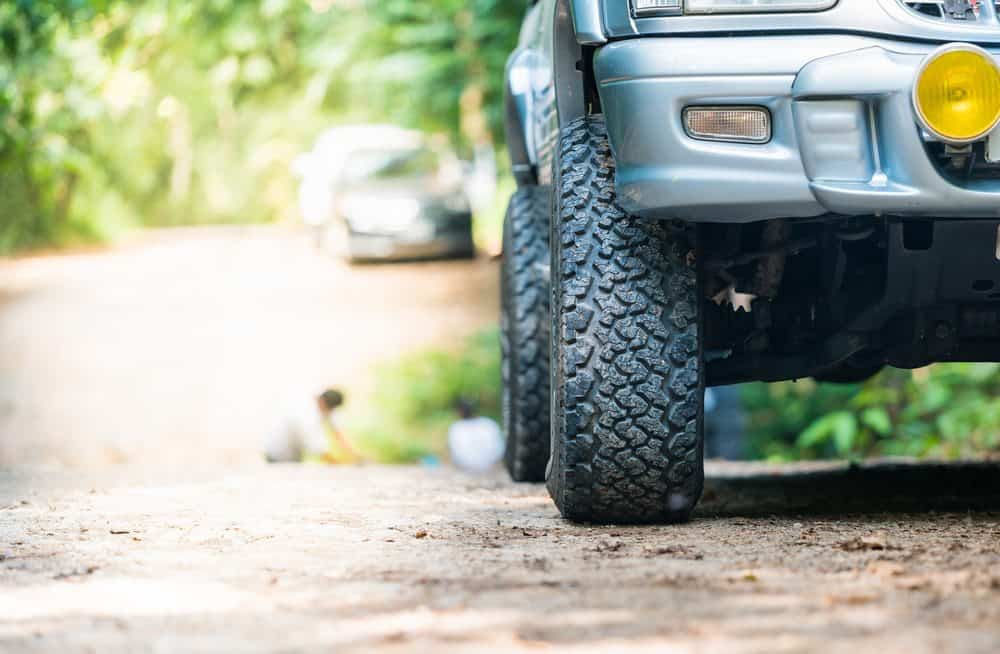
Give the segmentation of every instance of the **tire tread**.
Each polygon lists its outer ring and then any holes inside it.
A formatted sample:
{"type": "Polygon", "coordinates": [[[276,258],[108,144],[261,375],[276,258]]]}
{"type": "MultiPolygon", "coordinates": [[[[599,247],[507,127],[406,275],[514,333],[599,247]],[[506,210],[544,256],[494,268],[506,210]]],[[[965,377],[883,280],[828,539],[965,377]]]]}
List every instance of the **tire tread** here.
{"type": "Polygon", "coordinates": [[[602,117],[589,116],[572,122],[562,132],[555,180],[557,197],[552,236],[553,390],[553,454],[547,486],[563,516],[583,522],[673,522],[686,520],[701,494],[703,482],[702,444],[703,394],[697,279],[689,230],[683,225],[641,219],[627,214],[617,205],[614,189],[615,166],[602,117]]]}
{"type": "Polygon", "coordinates": [[[504,367],[504,426],[507,439],[504,460],[509,473],[514,481],[543,482],[550,449],[549,360],[549,292],[547,280],[538,267],[549,260],[548,191],[541,187],[529,186],[519,189],[512,198],[505,221],[503,266],[502,270],[504,327],[503,345],[504,367]]]}

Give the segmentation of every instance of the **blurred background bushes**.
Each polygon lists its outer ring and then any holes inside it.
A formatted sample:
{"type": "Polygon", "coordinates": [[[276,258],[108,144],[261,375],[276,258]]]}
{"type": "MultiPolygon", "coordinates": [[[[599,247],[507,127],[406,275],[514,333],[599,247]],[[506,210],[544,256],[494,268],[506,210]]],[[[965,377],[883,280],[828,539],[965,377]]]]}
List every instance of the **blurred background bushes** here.
{"type": "MultiPolygon", "coordinates": [[[[946,363],[916,370],[887,369],[863,384],[820,384],[810,379],[774,384],[746,384],[740,387],[747,420],[746,451],[748,458],[779,462],[816,459],[861,459],[869,457],[908,457],[950,459],[1000,456],[1000,363],[946,363]]],[[[415,352],[397,361],[384,364],[377,370],[375,391],[370,402],[351,418],[349,427],[369,454],[386,462],[412,462],[430,454],[439,455],[445,452],[445,433],[455,417],[453,408],[459,396],[476,400],[484,414],[500,420],[500,352],[498,331],[492,329],[477,333],[451,349],[434,348],[415,352]]]]}
{"type": "MultiPolygon", "coordinates": [[[[867,457],[974,458],[1000,455],[1000,363],[955,364],[940,364],[914,371],[887,369],[863,384],[820,384],[811,379],[771,384],[758,383],[742,385],[741,392],[746,415],[746,453],[748,458],[787,461],[817,459],[862,459],[867,457]]],[[[496,329],[477,333],[453,349],[431,349],[414,352],[400,360],[382,365],[377,372],[375,393],[365,413],[353,417],[350,426],[368,453],[380,460],[391,462],[413,462],[429,454],[443,454],[448,425],[456,418],[452,406],[463,395],[479,402],[483,414],[500,419],[500,353],[496,329]]]]}
{"type": "Polygon", "coordinates": [[[506,56],[515,44],[523,6],[500,0],[209,0],[128,2],[112,0],[11,0],[0,5],[0,252],[109,238],[131,227],[211,223],[245,223],[294,218],[296,186],[289,172],[291,161],[324,129],[336,123],[386,121],[444,134],[463,154],[502,143],[502,72],[506,56]]]}
{"type": "Polygon", "coordinates": [[[459,398],[466,398],[476,403],[480,414],[500,421],[500,363],[499,334],[497,329],[488,329],[472,335],[451,349],[432,348],[415,352],[395,361],[385,363],[376,369],[374,391],[363,413],[350,416],[347,426],[366,454],[381,462],[394,463],[415,462],[429,455],[442,456],[447,452],[445,439],[449,425],[457,418],[454,408],[459,398]]]}
{"type": "Polygon", "coordinates": [[[779,460],[826,458],[845,458],[858,459],[871,456],[900,456],[948,458],[974,457],[1000,453],[1000,363],[951,363],[911,371],[888,369],[861,385],[818,384],[811,379],[777,384],[751,384],[744,387],[744,400],[749,416],[749,445],[752,457],[779,460]]]}

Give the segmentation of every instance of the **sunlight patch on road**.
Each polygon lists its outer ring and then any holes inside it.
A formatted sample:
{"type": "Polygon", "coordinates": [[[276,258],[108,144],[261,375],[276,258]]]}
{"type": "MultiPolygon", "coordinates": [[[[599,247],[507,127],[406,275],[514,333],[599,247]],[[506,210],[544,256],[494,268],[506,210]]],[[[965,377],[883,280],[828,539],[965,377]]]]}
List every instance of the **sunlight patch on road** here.
{"type": "Polygon", "coordinates": [[[225,585],[216,582],[147,580],[131,578],[116,578],[76,583],[61,581],[40,585],[6,590],[0,598],[0,624],[23,620],[49,619],[76,616],[106,617],[171,616],[227,612],[242,608],[253,601],[252,596],[238,592],[225,585]]]}

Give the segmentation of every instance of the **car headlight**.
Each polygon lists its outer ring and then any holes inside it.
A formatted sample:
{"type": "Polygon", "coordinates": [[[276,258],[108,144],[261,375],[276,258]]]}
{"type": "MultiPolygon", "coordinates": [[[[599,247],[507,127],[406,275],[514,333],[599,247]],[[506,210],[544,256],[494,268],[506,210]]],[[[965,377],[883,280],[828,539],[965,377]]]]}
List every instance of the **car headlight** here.
{"type": "Polygon", "coordinates": [[[421,213],[421,204],[417,199],[406,197],[389,198],[372,195],[351,195],[344,199],[341,206],[344,217],[354,230],[362,232],[404,231],[412,226],[421,213]]]}
{"type": "Polygon", "coordinates": [[[632,0],[634,12],[637,17],[656,15],[702,14],[760,13],[775,12],[801,12],[822,11],[835,6],[838,0],[632,0]]]}
{"type": "Polygon", "coordinates": [[[465,194],[461,192],[456,192],[448,195],[443,199],[442,206],[448,211],[454,213],[461,213],[468,212],[470,209],[469,201],[465,194]]]}

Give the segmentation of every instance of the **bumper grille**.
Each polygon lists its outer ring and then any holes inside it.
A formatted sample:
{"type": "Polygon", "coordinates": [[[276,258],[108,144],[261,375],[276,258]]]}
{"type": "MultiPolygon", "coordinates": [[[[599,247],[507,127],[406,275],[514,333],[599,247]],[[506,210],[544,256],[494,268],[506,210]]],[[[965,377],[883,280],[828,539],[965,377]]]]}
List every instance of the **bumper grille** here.
{"type": "Polygon", "coordinates": [[[991,163],[986,159],[985,142],[976,142],[960,148],[951,148],[943,143],[929,142],[924,144],[928,153],[940,173],[952,181],[961,183],[972,180],[1000,180],[1000,163],[991,163]]]}
{"type": "Polygon", "coordinates": [[[960,23],[980,22],[997,23],[997,17],[1000,12],[1000,0],[900,0],[909,10],[917,14],[945,22],[960,23]]]}

